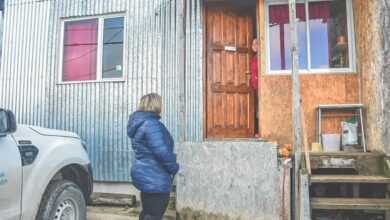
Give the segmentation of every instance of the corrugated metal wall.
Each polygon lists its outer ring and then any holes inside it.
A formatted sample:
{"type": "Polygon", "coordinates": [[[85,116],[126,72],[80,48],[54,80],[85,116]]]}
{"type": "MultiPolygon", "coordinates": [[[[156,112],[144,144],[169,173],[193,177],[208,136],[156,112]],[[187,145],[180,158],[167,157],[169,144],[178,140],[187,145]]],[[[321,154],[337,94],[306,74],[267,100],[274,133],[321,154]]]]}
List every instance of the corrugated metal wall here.
{"type": "Polygon", "coordinates": [[[130,169],[133,157],[130,141],[126,134],[127,116],[135,110],[139,99],[142,95],[153,91],[162,94],[164,101],[163,120],[176,140],[178,125],[178,74],[186,74],[186,139],[192,141],[202,141],[202,126],[203,108],[201,51],[202,39],[200,0],[189,0],[187,4],[186,27],[186,73],[177,73],[176,68],[177,54],[176,33],[176,2],[181,0],[69,0],[65,1],[9,0],[6,5],[5,14],[4,44],[0,80],[0,106],[12,109],[16,114],[19,122],[27,124],[37,125],[77,132],[88,143],[90,156],[93,164],[95,180],[114,181],[130,181],[130,169]],[[125,45],[124,82],[98,82],[71,84],[57,84],[59,75],[60,27],[61,18],[102,15],[112,13],[125,13],[125,45]]]}
{"type": "Polygon", "coordinates": [[[38,125],[43,125],[45,120],[45,104],[46,86],[45,82],[49,74],[47,70],[49,61],[47,43],[49,39],[49,35],[48,31],[49,25],[50,8],[51,4],[49,1],[43,1],[30,4],[25,1],[6,1],[4,16],[3,42],[0,81],[0,106],[9,108],[13,110],[17,116],[19,122],[24,123],[38,125]]]}
{"type": "Polygon", "coordinates": [[[203,51],[202,18],[202,0],[187,0],[186,17],[186,74],[186,114],[187,118],[186,127],[186,140],[193,141],[199,141],[203,140],[203,95],[202,62],[203,51]]]}

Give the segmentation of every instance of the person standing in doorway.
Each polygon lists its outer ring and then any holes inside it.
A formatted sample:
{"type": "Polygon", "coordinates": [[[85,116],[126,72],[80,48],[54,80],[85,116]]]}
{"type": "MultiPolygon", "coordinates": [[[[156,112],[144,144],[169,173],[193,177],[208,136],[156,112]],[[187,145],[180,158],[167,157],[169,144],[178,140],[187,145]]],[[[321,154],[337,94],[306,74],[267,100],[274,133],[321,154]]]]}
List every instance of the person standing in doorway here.
{"type": "Polygon", "coordinates": [[[163,217],[168,205],[170,192],[172,188],[174,176],[178,173],[179,167],[174,151],[174,142],[171,135],[165,126],[160,120],[160,116],[162,109],[162,100],[161,96],[155,93],[150,93],[142,97],[139,106],[138,110],[130,115],[127,127],[127,133],[131,140],[132,147],[135,155],[135,160],[131,170],[131,175],[134,186],[141,191],[141,196],[142,210],[138,220],[161,220],[163,217]]]}
{"type": "Polygon", "coordinates": [[[258,41],[256,37],[253,41],[252,46],[252,50],[254,53],[251,64],[251,87],[253,88],[254,92],[254,102],[255,126],[255,138],[259,138],[260,137],[259,130],[259,119],[258,100],[258,90],[259,92],[258,83],[258,53],[257,55],[258,49],[258,41]]]}

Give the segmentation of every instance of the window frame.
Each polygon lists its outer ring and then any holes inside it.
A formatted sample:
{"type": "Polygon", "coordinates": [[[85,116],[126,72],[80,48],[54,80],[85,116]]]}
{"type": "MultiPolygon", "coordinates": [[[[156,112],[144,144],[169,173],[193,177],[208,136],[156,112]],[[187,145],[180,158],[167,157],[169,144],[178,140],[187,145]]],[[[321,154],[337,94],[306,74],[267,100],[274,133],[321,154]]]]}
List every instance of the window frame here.
{"type": "MultiPolygon", "coordinates": [[[[349,60],[350,68],[338,68],[316,69],[311,68],[311,50],[310,39],[309,22],[306,22],[307,54],[307,69],[299,69],[299,74],[356,74],[356,60],[354,28],[354,17],[353,13],[352,0],[346,0],[346,6],[348,33],[348,44],[349,60]]],[[[288,0],[266,0],[265,5],[265,35],[266,41],[265,45],[266,51],[266,75],[292,75],[292,70],[271,70],[271,65],[269,28],[269,7],[273,5],[288,5],[288,0]]],[[[340,1],[338,0],[297,0],[296,3],[305,3],[305,17],[308,17],[309,13],[309,2],[334,1],[340,1]]]]}
{"type": "Polygon", "coordinates": [[[73,84],[88,83],[111,82],[124,82],[125,78],[126,68],[125,59],[127,51],[125,49],[127,44],[126,39],[127,32],[126,29],[126,17],[124,13],[116,13],[114,14],[101,15],[93,16],[88,16],[69,18],[62,18],[60,21],[60,35],[59,66],[59,75],[58,79],[57,84],[73,84]],[[91,19],[98,19],[98,35],[97,56],[96,79],[94,80],[67,81],[63,81],[63,61],[65,25],[66,22],[77,21],[89,20],[91,19]],[[102,66],[103,64],[103,47],[104,27],[104,23],[105,19],[111,19],[113,18],[123,18],[124,22],[123,33],[123,46],[122,69],[122,77],[114,78],[103,78],[102,66]]]}

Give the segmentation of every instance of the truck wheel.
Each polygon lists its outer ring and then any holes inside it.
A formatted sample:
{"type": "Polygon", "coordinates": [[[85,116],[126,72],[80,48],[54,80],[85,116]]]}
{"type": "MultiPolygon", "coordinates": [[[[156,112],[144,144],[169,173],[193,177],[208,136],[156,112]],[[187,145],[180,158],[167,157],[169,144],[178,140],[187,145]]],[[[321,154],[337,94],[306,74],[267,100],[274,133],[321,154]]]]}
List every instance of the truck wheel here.
{"type": "Polygon", "coordinates": [[[86,220],[86,207],[84,198],[82,193],[77,185],[69,181],[62,180],[50,183],[46,189],[41,202],[38,214],[36,219],[39,220],[86,220]]]}

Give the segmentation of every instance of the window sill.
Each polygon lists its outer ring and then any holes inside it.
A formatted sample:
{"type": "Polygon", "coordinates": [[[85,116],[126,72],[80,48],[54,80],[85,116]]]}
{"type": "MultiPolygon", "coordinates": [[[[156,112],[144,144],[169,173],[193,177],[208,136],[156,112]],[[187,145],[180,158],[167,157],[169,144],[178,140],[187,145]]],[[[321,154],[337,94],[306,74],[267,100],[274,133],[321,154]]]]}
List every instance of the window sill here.
{"type": "Polygon", "coordinates": [[[56,85],[63,85],[76,84],[80,84],[97,83],[123,83],[126,81],[123,79],[108,79],[104,80],[99,80],[83,81],[77,81],[61,82],[57,82],[56,85]]]}
{"type": "MultiPolygon", "coordinates": [[[[298,74],[303,75],[340,75],[353,74],[357,74],[357,72],[355,71],[340,71],[334,72],[325,71],[321,72],[321,71],[316,72],[318,71],[312,72],[302,71],[298,74]]],[[[285,72],[278,72],[274,71],[276,72],[268,72],[263,76],[288,76],[292,75],[291,71],[285,72]]]]}

